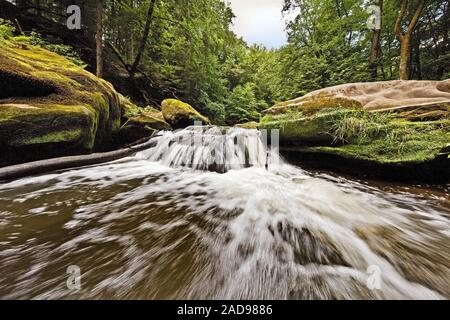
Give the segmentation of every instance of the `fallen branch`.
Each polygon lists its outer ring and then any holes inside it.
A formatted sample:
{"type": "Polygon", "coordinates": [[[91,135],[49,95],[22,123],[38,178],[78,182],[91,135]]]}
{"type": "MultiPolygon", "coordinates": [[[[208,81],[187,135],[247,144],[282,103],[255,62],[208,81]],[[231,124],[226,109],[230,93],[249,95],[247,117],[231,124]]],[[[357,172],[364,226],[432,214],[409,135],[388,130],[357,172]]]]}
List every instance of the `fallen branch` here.
{"type": "Polygon", "coordinates": [[[0,180],[10,180],[43,173],[59,170],[79,167],[104,163],[121,159],[133,155],[138,152],[152,147],[154,143],[151,139],[143,143],[129,146],[119,150],[103,153],[96,153],[87,155],[71,156],[43,160],[0,168],[0,180]]]}

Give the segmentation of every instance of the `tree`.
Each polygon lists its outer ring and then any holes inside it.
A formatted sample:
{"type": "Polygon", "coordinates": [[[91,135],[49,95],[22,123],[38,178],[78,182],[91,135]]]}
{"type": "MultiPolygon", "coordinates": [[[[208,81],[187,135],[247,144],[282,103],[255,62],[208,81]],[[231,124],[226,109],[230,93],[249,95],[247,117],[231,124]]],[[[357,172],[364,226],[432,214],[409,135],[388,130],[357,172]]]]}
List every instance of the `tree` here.
{"type": "Polygon", "coordinates": [[[97,20],[96,39],[96,74],[99,78],[103,77],[103,0],[96,0],[96,16],[97,20]]]}
{"type": "Polygon", "coordinates": [[[226,109],[226,122],[230,125],[234,125],[241,122],[246,122],[255,121],[259,120],[259,113],[257,110],[257,101],[254,92],[254,87],[252,83],[248,83],[243,86],[239,85],[231,92],[228,101],[228,105],[226,109]]]}
{"type": "Polygon", "coordinates": [[[141,41],[136,57],[132,66],[129,72],[130,76],[130,78],[133,78],[136,72],[140,62],[148,40],[150,30],[150,26],[152,21],[154,11],[156,2],[156,0],[151,0],[148,12],[142,38],[141,41]]]}
{"type": "Polygon", "coordinates": [[[409,0],[401,0],[399,14],[396,21],[395,26],[395,31],[397,38],[401,45],[400,53],[400,57],[399,74],[401,80],[409,80],[409,72],[408,68],[410,56],[410,46],[411,36],[418,22],[424,8],[426,0],[419,0],[417,5],[413,16],[407,28],[406,32],[402,32],[402,21],[406,14],[409,2],[409,0]]]}

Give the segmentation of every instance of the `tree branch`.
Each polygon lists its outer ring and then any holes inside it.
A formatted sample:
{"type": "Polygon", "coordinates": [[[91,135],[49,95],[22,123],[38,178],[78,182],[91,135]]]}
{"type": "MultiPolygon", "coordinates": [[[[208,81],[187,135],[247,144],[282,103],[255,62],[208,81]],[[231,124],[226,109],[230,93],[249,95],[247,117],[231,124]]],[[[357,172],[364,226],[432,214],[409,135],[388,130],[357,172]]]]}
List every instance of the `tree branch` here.
{"type": "Polygon", "coordinates": [[[401,24],[406,12],[408,1],[409,0],[401,0],[400,10],[395,25],[395,32],[397,37],[399,41],[402,41],[404,37],[404,35],[401,29],[401,24]]]}
{"type": "Polygon", "coordinates": [[[126,63],[124,59],[120,53],[117,48],[108,41],[107,43],[106,41],[106,45],[111,48],[113,52],[117,57],[122,64],[124,66],[128,73],[130,73],[130,66],[126,63]]]}
{"type": "Polygon", "coordinates": [[[156,1],[157,0],[151,0],[144,30],[142,38],[138,52],[130,71],[130,76],[132,79],[137,70],[139,64],[142,57],[143,52],[145,49],[146,43],[147,43],[150,30],[150,27],[155,7],[156,1]]]}
{"type": "Polygon", "coordinates": [[[407,33],[409,35],[411,35],[414,29],[415,28],[420,17],[424,8],[426,0],[420,0],[418,7],[417,7],[413,17],[408,28],[407,33]]]}

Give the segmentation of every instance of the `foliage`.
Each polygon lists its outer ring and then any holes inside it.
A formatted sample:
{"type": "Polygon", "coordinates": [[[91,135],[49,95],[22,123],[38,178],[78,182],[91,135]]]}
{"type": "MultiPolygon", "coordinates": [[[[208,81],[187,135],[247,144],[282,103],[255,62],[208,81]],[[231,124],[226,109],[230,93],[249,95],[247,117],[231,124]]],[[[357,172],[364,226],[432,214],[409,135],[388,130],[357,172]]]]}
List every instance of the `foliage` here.
{"type": "Polygon", "coordinates": [[[82,68],[86,68],[87,66],[83,61],[80,56],[78,52],[72,47],[68,45],[60,44],[53,44],[44,40],[38,33],[32,32],[29,37],[29,44],[36,45],[65,57],[70,61],[82,68]]]}
{"type": "Polygon", "coordinates": [[[0,40],[6,40],[11,39],[16,42],[20,42],[38,46],[45,49],[58,54],[66,58],[78,66],[84,68],[87,66],[82,60],[80,56],[72,46],[61,44],[54,44],[46,41],[38,34],[32,31],[29,36],[24,35],[20,35],[14,36],[15,29],[11,22],[7,20],[0,19],[0,40]]]}
{"type": "Polygon", "coordinates": [[[434,158],[448,143],[450,136],[449,125],[448,120],[443,120],[424,122],[411,122],[397,117],[392,113],[381,112],[371,113],[363,111],[354,111],[344,115],[341,119],[334,121],[329,132],[333,138],[335,144],[339,143],[340,146],[330,147],[321,150],[323,151],[361,157],[368,159],[373,159],[380,162],[390,162],[393,158],[396,161],[425,161],[434,158]]]}
{"type": "MultiPolygon", "coordinates": [[[[224,0],[157,0],[148,39],[136,77],[145,79],[159,95],[150,97],[149,101],[177,97],[190,103],[215,123],[232,125],[258,119],[259,112],[281,101],[288,100],[325,87],[346,83],[370,81],[369,59],[372,33],[366,24],[370,14],[367,10],[372,1],[358,0],[285,0],[283,11],[293,17],[287,24],[288,41],[285,46],[275,49],[268,49],[260,45],[248,45],[230,29],[235,15],[224,0]]],[[[441,0],[428,0],[411,39],[410,79],[447,79],[450,73],[449,2],[441,0]]],[[[116,48],[126,65],[132,64],[138,52],[151,0],[104,0],[104,41],[116,48]]],[[[399,0],[384,0],[383,5],[380,55],[377,80],[390,80],[398,78],[400,46],[393,30],[399,9],[399,0]]],[[[75,0],[28,0],[45,10],[26,9],[53,21],[64,23],[66,6],[70,4],[77,4],[82,7],[84,32],[93,40],[95,35],[95,1],[75,0]]],[[[31,34],[32,42],[65,56],[78,64],[83,63],[72,48],[48,43],[31,34]]],[[[0,38],[11,37],[13,31],[10,25],[0,24],[0,38]]],[[[410,7],[405,17],[405,22],[410,20],[417,0],[410,0],[410,7]]],[[[119,63],[116,56],[106,52],[109,64],[119,63]]],[[[347,119],[347,124],[351,127],[351,119],[347,119]]],[[[149,97],[154,92],[145,92],[149,97]]]]}
{"type": "Polygon", "coordinates": [[[383,134],[387,135],[387,131],[389,128],[390,119],[394,116],[390,113],[386,112],[381,112],[371,113],[363,111],[352,111],[354,112],[345,113],[342,118],[337,121],[333,121],[331,124],[331,128],[329,132],[333,138],[333,142],[346,143],[357,140],[358,143],[363,143],[369,140],[377,137],[383,134]]]}
{"type": "Polygon", "coordinates": [[[9,20],[0,19],[0,41],[3,40],[7,40],[12,37],[15,30],[11,22],[7,21],[9,20]]]}
{"type": "Polygon", "coordinates": [[[249,122],[259,120],[258,102],[255,96],[254,87],[252,83],[247,83],[245,86],[239,85],[235,87],[229,96],[228,101],[228,105],[226,111],[226,119],[227,123],[232,124],[236,124],[242,122],[249,122]]]}

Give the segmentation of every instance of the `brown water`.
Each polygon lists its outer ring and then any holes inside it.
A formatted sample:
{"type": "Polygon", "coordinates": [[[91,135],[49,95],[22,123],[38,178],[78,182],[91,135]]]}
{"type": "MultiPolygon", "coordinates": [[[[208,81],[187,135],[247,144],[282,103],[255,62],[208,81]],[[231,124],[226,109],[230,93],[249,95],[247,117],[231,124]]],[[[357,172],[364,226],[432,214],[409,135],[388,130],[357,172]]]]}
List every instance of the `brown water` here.
{"type": "Polygon", "coordinates": [[[450,298],[450,197],[448,188],[437,189],[357,182],[345,178],[309,172],[281,162],[266,169],[259,167],[235,169],[223,174],[201,171],[164,164],[148,157],[152,150],[134,157],[107,164],[22,179],[0,185],[0,298],[62,299],[66,298],[125,299],[217,298],[322,299],[336,298],[399,299],[418,298],[435,299],[450,298]],[[77,265],[81,272],[80,289],[69,289],[67,267],[77,265]],[[378,283],[375,287],[370,285],[375,269],[378,283]]]}

